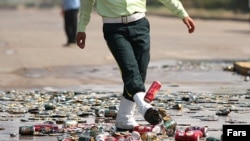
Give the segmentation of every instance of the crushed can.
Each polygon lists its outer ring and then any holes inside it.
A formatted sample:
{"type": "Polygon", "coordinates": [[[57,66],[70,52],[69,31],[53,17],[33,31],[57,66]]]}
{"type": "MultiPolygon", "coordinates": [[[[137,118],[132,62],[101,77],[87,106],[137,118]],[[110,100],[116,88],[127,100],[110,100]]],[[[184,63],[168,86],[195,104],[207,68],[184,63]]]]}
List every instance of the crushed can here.
{"type": "Polygon", "coordinates": [[[165,130],[165,134],[169,136],[174,136],[176,130],[177,124],[177,122],[169,116],[165,116],[164,118],[163,116],[163,125],[161,126],[163,126],[165,130]]]}
{"type": "Polygon", "coordinates": [[[117,110],[107,109],[97,109],[95,112],[98,118],[99,117],[110,117],[115,118],[117,115],[118,110],[117,112],[117,110]]]}
{"type": "Polygon", "coordinates": [[[228,115],[231,111],[231,109],[229,108],[225,108],[227,109],[222,109],[217,111],[216,114],[216,115],[223,116],[228,116],[228,115]]]}
{"type": "Polygon", "coordinates": [[[118,111],[116,110],[112,110],[109,109],[105,110],[104,116],[107,117],[109,117],[116,118],[117,114],[118,111]]]}
{"type": "Polygon", "coordinates": [[[185,130],[185,132],[195,130],[200,130],[202,133],[202,137],[207,137],[208,135],[208,127],[206,126],[202,127],[196,126],[189,126],[191,127],[187,127],[185,130]]]}
{"type": "Polygon", "coordinates": [[[185,129],[184,131],[180,130],[176,130],[175,135],[175,141],[200,141],[200,139],[202,136],[202,132],[199,130],[192,130],[185,132],[185,129]]]}
{"type": "Polygon", "coordinates": [[[116,138],[116,141],[126,141],[126,138],[123,136],[114,137],[116,138]]]}
{"type": "Polygon", "coordinates": [[[95,123],[104,123],[105,122],[105,118],[103,117],[96,117],[95,119],[95,123]]]}
{"type": "Polygon", "coordinates": [[[69,138],[65,138],[65,139],[62,140],[64,141],[74,141],[74,140],[69,138]]]}
{"type": "Polygon", "coordinates": [[[152,141],[157,140],[157,134],[154,132],[146,132],[141,135],[141,140],[144,141],[152,141]]]}
{"type": "Polygon", "coordinates": [[[45,110],[52,110],[56,109],[55,105],[54,105],[51,103],[47,104],[44,105],[45,110]]]}
{"type": "Polygon", "coordinates": [[[76,128],[78,125],[78,121],[74,120],[65,120],[63,126],[63,128],[76,128]]]}
{"type": "Polygon", "coordinates": [[[46,134],[52,133],[56,133],[59,132],[59,127],[55,124],[36,124],[38,125],[33,125],[36,133],[37,132],[38,132],[46,134]]]}
{"type": "Polygon", "coordinates": [[[144,126],[138,125],[140,126],[135,126],[133,130],[133,133],[135,131],[139,133],[141,135],[146,132],[153,132],[157,134],[163,134],[163,130],[164,132],[165,130],[162,126],[158,125],[152,126],[153,125],[144,126]]]}
{"type": "Polygon", "coordinates": [[[108,117],[104,119],[104,123],[115,123],[116,122],[115,118],[111,117],[108,117]]]}
{"type": "Polygon", "coordinates": [[[117,105],[111,105],[113,106],[109,106],[108,109],[113,110],[118,110],[119,108],[119,106],[117,105]]]}
{"type": "Polygon", "coordinates": [[[111,136],[107,136],[105,139],[105,141],[117,141],[115,137],[111,136]]]}
{"type": "Polygon", "coordinates": [[[138,141],[141,139],[141,136],[139,132],[135,131],[133,131],[130,136],[131,137],[127,137],[127,139],[138,141]]]}
{"type": "Polygon", "coordinates": [[[172,109],[180,110],[184,107],[180,104],[176,104],[172,106],[172,109]]]}
{"type": "Polygon", "coordinates": [[[153,126],[144,126],[138,125],[140,126],[135,126],[133,130],[133,131],[137,131],[138,133],[142,134],[146,132],[152,132],[153,128],[153,126]]]}
{"type": "Polygon", "coordinates": [[[95,113],[97,117],[104,117],[105,109],[97,109],[96,108],[95,113]]]}
{"type": "Polygon", "coordinates": [[[110,134],[104,133],[103,134],[99,134],[95,136],[95,141],[105,141],[106,137],[110,134]]]}
{"type": "Polygon", "coordinates": [[[116,141],[125,141],[126,139],[126,134],[122,134],[119,132],[113,132],[112,135],[113,136],[116,138],[116,141]]]}
{"type": "Polygon", "coordinates": [[[94,141],[94,138],[90,136],[86,135],[80,135],[78,141],[94,141]]]}
{"type": "Polygon", "coordinates": [[[34,126],[20,126],[19,129],[19,134],[22,135],[33,135],[35,131],[35,130],[34,126]]]}
{"type": "Polygon", "coordinates": [[[154,81],[151,85],[147,92],[146,93],[145,97],[144,98],[145,101],[149,103],[151,103],[154,99],[157,93],[160,89],[162,85],[159,81],[154,81]]]}
{"type": "Polygon", "coordinates": [[[92,126],[90,130],[89,136],[90,135],[92,137],[94,137],[98,135],[99,133],[99,128],[96,126],[92,126]]]}

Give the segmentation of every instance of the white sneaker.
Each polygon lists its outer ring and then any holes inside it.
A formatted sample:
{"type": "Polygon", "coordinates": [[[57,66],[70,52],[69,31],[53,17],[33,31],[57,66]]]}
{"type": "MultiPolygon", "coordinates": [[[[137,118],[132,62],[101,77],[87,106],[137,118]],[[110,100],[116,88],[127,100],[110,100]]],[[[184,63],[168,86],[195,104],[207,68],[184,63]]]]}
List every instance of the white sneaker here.
{"type": "Polygon", "coordinates": [[[137,124],[136,122],[133,116],[134,116],[135,109],[136,105],[136,103],[127,99],[123,97],[122,96],[122,100],[121,98],[119,109],[116,117],[116,127],[118,131],[125,131],[129,130],[131,131],[136,126],[138,126],[138,122],[137,124]]]}
{"type": "Polygon", "coordinates": [[[136,93],[133,97],[133,98],[135,102],[139,108],[140,113],[143,115],[145,115],[145,114],[148,109],[153,107],[153,106],[145,101],[144,98],[146,94],[145,92],[140,92],[136,93]]]}
{"type": "Polygon", "coordinates": [[[159,110],[154,109],[152,105],[148,103],[144,100],[145,94],[145,92],[140,92],[136,93],[133,97],[133,98],[139,108],[140,111],[144,117],[145,120],[151,124],[154,125],[158,124],[162,122],[162,118],[158,111],[159,110]]]}

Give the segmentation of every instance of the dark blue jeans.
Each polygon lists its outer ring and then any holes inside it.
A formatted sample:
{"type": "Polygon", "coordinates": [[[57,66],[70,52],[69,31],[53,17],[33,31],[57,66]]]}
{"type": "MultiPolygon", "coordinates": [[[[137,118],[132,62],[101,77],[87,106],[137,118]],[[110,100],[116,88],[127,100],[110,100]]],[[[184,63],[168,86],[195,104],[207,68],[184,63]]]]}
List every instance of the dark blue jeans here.
{"type": "Polygon", "coordinates": [[[120,69],[121,75],[124,85],[123,96],[129,100],[134,101],[133,96],[138,92],[145,92],[145,85],[144,85],[146,78],[148,65],[150,60],[150,36],[149,34],[150,30],[150,26],[147,18],[140,19],[140,20],[126,24],[118,23],[111,24],[109,23],[103,23],[103,31],[104,37],[110,50],[116,61],[120,69]]]}

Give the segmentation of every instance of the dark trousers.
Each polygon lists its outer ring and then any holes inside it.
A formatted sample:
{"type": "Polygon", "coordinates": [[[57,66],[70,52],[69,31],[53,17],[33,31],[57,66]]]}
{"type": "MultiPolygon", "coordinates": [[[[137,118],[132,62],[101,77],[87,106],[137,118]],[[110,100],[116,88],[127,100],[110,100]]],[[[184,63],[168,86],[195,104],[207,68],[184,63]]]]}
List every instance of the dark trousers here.
{"type": "Polygon", "coordinates": [[[67,44],[72,43],[76,43],[76,35],[77,29],[78,13],[78,9],[71,9],[73,10],[68,10],[64,11],[64,27],[67,38],[67,44]]]}
{"type": "Polygon", "coordinates": [[[147,70],[150,58],[150,38],[149,34],[150,30],[150,26],[148,20],[145,18],[140,19],[140,20],[126,24],[119,23],[111,24],[103,23],[103,31],[104,37],[110,50],[114,57],[120,69],[121,75],[124,85],[123,96],[129,100],[134,101],[132,96],[139,92],[145,92],[145,87],[144,83],[146,79],[147,70]]]}

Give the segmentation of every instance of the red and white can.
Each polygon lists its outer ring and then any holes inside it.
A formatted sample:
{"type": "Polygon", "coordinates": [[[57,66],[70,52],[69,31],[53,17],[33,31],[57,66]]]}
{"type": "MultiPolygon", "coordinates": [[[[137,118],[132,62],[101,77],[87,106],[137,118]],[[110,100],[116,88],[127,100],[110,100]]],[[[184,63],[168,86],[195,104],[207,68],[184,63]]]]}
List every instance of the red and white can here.
{"type": "Polygon", "coordinates": [[[157,93],[160,89],[162,85],[159,81],[154,81],[151,85],[146,94],[144,98],[145,101],[149,103],[151,103],[154,99],[157,93]]]}
{"type": "Polygon", "coordinates": [[[191,130],[186,132],[184,131],[179,131],[177,130],[175,134],[175,140],[178,141],[200,141],[200,138],[204,135],[202,135],[203,133],[199,130],[195,130],[191,131],[191,130]]]}
{"type": "Polygon", "coordinates": [[[138,125],[140,126],[135,126],[133,130],[134,131],[136,131],[140,134],[142,134],[146,132],[152,132],[153,128],[153,126],[144,126],[138,125]]]}
{"type": "Polygon", "coordinates": [[[59,127],[55,124],[35,124],[37,125],[33,125],[35,131],[37,132],[46,133],[44,134],[53,133],[57,133],[59,131],[59,127]]]}
{"type": "Polygon", "coordinates": [[[208,127],[206,126],[201,127],[197,126],[189,126],[191,127],[187,127],[185,130],[185,132],[189,131],[198,130],[202,132],[202,137],[207,137],[208,135],[208,127]]]}

